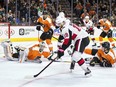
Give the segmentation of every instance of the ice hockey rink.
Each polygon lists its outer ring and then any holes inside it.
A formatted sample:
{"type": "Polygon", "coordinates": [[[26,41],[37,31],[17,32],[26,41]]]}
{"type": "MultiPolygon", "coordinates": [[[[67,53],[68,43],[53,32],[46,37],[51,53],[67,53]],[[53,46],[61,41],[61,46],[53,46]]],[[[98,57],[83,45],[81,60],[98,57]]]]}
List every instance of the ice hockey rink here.
{"type": "MultiPolygon", "coordinates": [[[[76,64],[75,68],[72,73],[70,71],[69,66],[70,68],[70,63],[68,62],[64,62],[62,59],[62,62],[54,62],[37,77],[35,78],[30,78],[31,75],[31,77],[34,75],[38,73],[49,63],[51,62],[46,59],[42,59],[43,62],[41,64],[32,62],[19,63],[18,61],[8,61],[4,58],[1,57],[0,60],[0,87],[115,87],[116,85],[116,67],[108,68],[103,68],[98,66],[92,67],[90,67],[87,63],[87,66],[91,69],[92,73],[92,76],[90,77],[85,77],[84,75],[84,71],[76,64]]],[[[70,59],[69,56],[65,56],[64,59],[70,59]]],[[[85,57],[88,55],[82,55],[85,57]]]]}

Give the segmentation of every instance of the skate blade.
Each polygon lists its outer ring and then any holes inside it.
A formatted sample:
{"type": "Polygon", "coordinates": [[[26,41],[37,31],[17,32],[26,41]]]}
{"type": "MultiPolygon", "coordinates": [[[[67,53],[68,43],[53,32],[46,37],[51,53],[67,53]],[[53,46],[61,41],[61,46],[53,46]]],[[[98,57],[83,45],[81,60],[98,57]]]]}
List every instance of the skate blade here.
{"type": "Polygon", "coordinates": [[[90,74],[85,75],[86,79],[87,78],[92,76],[91,72],[90,74]]]}

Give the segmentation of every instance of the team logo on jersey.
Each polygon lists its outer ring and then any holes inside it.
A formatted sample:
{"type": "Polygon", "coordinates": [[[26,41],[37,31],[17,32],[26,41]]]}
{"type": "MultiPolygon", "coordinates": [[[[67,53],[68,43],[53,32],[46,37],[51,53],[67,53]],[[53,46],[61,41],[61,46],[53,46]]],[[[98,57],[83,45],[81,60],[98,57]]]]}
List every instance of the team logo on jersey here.
{"type": "Polygon", "coordinates": [[[64,36],[64,38],[68,37],[68,33],[65,33],[64,36]]]}

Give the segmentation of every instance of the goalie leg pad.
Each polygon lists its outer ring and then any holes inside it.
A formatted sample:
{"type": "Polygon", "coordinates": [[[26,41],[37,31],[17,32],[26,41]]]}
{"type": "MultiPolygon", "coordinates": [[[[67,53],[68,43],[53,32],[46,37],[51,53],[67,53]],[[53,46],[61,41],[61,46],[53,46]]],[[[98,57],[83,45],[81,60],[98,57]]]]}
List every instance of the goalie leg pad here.
{"type": "Polygon", "coordinates": [[[9,60],[12,60],[10,61],[14,60],[12,56],[12,54],[11,43],[6,42],[2,42],[1,44],[3,48],[5,57],[9,60]]]}
{"type": "Polygon", "coordinates": [[[19,62],[22,63],[26,60],[27,56],[27,55],[26,51],[20,51],[19,62]]]}

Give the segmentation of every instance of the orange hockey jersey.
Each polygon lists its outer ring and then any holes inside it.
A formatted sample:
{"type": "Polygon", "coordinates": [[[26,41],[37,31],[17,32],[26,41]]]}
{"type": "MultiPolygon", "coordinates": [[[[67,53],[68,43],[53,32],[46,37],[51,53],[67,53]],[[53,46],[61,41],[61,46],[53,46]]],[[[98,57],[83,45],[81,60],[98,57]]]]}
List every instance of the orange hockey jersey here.
{"type": "Polygon", "coordinates": [[[112,64],[114,64],[116,61],[116,57],[114,53],[113,49],[110,49],[108,53],[107,54],[101,49],[96,50],[98,51],[94,51],[94,48],[93,50],[88,48],[89,49],[85,49],[84,53],[92,55],[93,53],[94,55],[92,56],[95,56],[96,55],[99,59],[101,62],[103,57],[104,58],[112,64]]]}
{"type": "Polygon", "coordinates": [[[29,50],[27,58],[30,60],[34,60],[37,56],[41,57],[42,55],[44,58],[48,58],[48,57],[50,54],[51,53],[46,51],[40,52],[39,51],[39,46],[40,48],[39,44],[37,44],[29,48],[29,50]]]}
{"type": "Polygon", "coordinates": [[[37,21],[38,22],[42,24],[43,24],[43,28],[44,32],[50,31],[48,30],[52,28],[50,27],[53,26],[52,19],[49,17],[47,17],[44,21],[43,17],[39,17],[37,21]]]}
{"type": "Polygon", "coordinates": [[[101,19],[99,20],[100,26],[102,26],[104,31],[106,31],[110,29],[111,27],[112,26],[110,21],[106,19],[101,19]]]}

